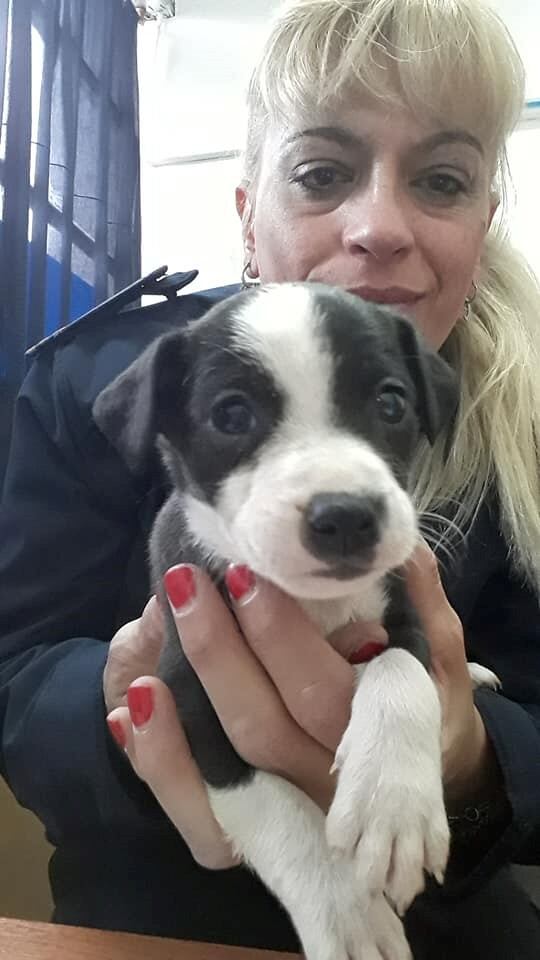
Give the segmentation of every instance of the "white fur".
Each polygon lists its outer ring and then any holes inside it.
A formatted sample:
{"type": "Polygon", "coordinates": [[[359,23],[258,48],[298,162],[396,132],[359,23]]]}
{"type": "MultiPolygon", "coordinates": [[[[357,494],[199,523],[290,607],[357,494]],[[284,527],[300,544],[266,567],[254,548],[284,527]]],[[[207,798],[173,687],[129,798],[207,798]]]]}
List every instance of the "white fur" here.
{"type": "Polygon", "coordinates": [[[374,584],[387,571],[404,563],[414,548],[418,537],[415,511],[406,492],[401,487],[384,459],[364,440],[334,423],[332,393],[334,370],[328,351],[315,332],[320,321],[316,298],[303,287],[278,286],[264,292],[237,315],[234,342],[245,353],[250,353],[274,378],[286,400],[286,415],[271,437],[257,452],[257,461],[232,472],[223,483],[214,506],[188,495],[184,503],[192,532],[208,552],[246,565],[298,598],[316,600],[347,598],[349,608],[362,604],[370,606],[374,584]],[[314,495],[333,491],[362,496],[372,494],[384,498],[386,511],[372,569],[373,575],[343,582],[319,576],[325,565],[306,550],[300,539],[303,512],[314,495]]]}
{"type": "Polygon", "coordinates": [[[348,863],[337,864],[333,861],[325,840],[324,817],[319,808],[303,793],[284,779],[258,770],[250,783],[228,790],[209,789],[210,800],[215,815],[236,850],[280,900],[291,916],[308,960],[412,960],[402,925],[383,896],[363,898],[358,895],[353,871],[348,863]]]}
{"type": "Polygon", "coordinates": [[[323,350],[315,331],[321,320],[317,299],[305,286],[275,285],[262,290],[256,300],[249,302],[236,314],[233,342],[244,353],[249,354],[273,375],[276,382],[281,385],[289,403],[289,422],[308,428],[315,423],[320,424],[327,420],[330,406],[330,392],[333,376],[333,364],[329,351],[323,350]]]}
{"type": "Polygon", "coordinates": [[[323,634],[328,637],[333,631],[350,622],[381,622],[387,602],[385,590],[381,584],[379,575],[374,574],[365,576],[361,589],[357,589],[356,595],[324,599],[298,599],[301,605],[307,613],[312,621],[317,624],[323,634]]]}
{"type": "Polygon", "coordinates": [[[397,482],[384,462],[367,444],[352,436],[340,435],[328,428],[326,433],[312,429],[309,443],[291,429],[288,438],[282,428],[261,453],[257,465],[237,470],[226,479],[214,507],[189,495],[184,501],[191,529],[199,541],[216,554],[246,565],[297,597],[322,599],[342,596],[354,597],[371,592],[372,584],[390,569],[404,563],[414,548],[418,538],[415,514],[410,499],[397,482]],[[324,578],[316,574],[325,567],[306,550],[300,539],[302,511],[315,494],[333,490],[362,495],[371,493],[385,497],[387,514],[376,549],[371,578],[359,577],[355,580],[341,581],[324,578]]]}
{"type": "Polygon", "coordinates": [[[499,690],[502,686],[501,682],[497,675],[487,668],[477,663],[469,662],[468,665],[469,674],[474,688],[485,686],[489,687],[494,690],[499,690]]]}
{"type": "MultiPolygon", "coordinates": [[[[402,925],[389,903],[402,912],[424,886],[424,870],[442,879],[448,854],[449,834],[443,799],[441,760],[441,711],[436,686],[420,662],[405,650],[391,649],[357,670],[357,685],[350,722],[337,751],[335,765],[339,772],[336,794],[327,819],[307,796],[280,777],[257,770],[250,783],[224,790],[208,789],[214,813],[237,851],[287,908],[300,937],[308,960],[411,960],[402,925]]],[[[192,497],[185,498],[186,515],[192,532],[208,555],[247,565],[297,598],[326,635],[351,620],[382,620],[386,599],[381,582],[384,573],[406,562],[418,539],[415,509],[381,456],[365,441],[336,426],[332,414],[332,361],[313,331],[319,320],[312,293],[285,284],[259,296],[237,316],[236,343],[271,371],[287,401],[287,416],[258,454],[256,463],[236,470],[224,482],[213,506],[192,497]],[[387,514],[371,572],[357,579],[343,582],[317,576],[322,565],[305,550],[300,539],[302,512],[314,494],[331,491],[384,496],[387,514]]],[[[493,675],[475,666],[470,672],[474,683],[493,683],[493,675]]]]}
{"type": "Polygon", "coordinates": [[[442,881],[449,851],[449,831],[443,798],[441,759],[441,708],[435,684],[419,661],[405,650],[391,649],[363,667],[353,701],[351,719],[336,753],[335,765],[339,772],[336,794],[328,815],[326,829],[329,846],[355,865],[359,888],[369,895],[385,893],[401,914],[424,887],[424,869],[442,881]]]}

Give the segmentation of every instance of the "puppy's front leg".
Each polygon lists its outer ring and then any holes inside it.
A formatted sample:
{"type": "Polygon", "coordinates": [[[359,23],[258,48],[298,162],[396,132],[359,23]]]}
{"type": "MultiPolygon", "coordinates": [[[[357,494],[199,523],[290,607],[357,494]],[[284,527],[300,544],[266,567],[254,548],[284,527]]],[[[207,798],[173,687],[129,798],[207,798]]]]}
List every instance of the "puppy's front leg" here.
{"type": "Polygon", "coordinates": [[[401,922],[382,895],[363,898],[358,895],[353,868],[348,864],[334,865],[327,846],[322,812],[307,796],[287,781],[272,774],[256,771],[250,781],[227,789],[207,788],[215,816],[240,856],[256,873],[287,909],[300,938],[307,960],[412,960],[401,922]]]}
{"type": "Polygon", "coordinates": [[[420,661],[405,649],[392,648],[358,669],[360,677],[353,701],[351,719],[337,752],[335,764],[339,771],[336,794],[327,818],[326,829],[329,846],[355,865],[360,890],[374,894],[385,892],[401,914],[424,887],[424,869],[433,874],[442,882],[449,851],[449,831],[443,796],[441,753],[441,707],[435,684],[420,661]]]}

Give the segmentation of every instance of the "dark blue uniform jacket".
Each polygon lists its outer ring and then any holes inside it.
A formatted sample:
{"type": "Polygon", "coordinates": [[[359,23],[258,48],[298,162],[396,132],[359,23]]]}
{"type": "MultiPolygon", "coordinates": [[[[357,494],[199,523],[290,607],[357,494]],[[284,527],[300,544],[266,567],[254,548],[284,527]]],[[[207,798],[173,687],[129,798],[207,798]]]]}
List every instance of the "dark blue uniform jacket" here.
{"type": "MultiPolygon", "coordinates": [[[[111,740],[106,725],[101,683],[109,641],[120,625],[139,616],[150,592],[144,549],[152,521],[166,493],[166,481],[156,459],[140,476],[133,476],[96,428],[91,412],[95,396],[158,335],[201,314],[215,301],[237,291],[232,287],[183,296],[143,309],[104,313],[55,342],[43,345],[35,356],[19,396],[0,521],[0,693],[1,771],[20,803],[36,812],[56,850],[49,867],[58,921],[63,922],[294,950],[296,941],[284,913],[256,880],[241,868],[214,874],[195,865],[169,821],[111,740]]],[[[503,694],[480,690],[476,699],[500,763],[511,808],[509,822],[443,891],[433,891],[419,898],[408,919],[417,958],[450,958],[459,926],[459,958],[467,957],[467,938],[485,910],[482,940],[471,944],[471,956],[507,959],[540,956],[538,928],[511,887],[504,865],[512,861],[539,863],[540,833],[540,611],[537,597],[512,574],[494,506],[485,504],[463,548],[443,577],[449,598],[464,623],[469,658],[492,668],[503,681],[503,694]],[[491,947],[482,953],[487,928],[495,930],[491,947]]]]}

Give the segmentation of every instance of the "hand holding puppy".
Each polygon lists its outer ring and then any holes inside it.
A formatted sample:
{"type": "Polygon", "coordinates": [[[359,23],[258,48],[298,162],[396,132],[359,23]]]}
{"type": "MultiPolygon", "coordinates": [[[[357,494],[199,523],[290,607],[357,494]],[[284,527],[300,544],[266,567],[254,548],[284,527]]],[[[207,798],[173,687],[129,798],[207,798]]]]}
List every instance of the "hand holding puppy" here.
{"type": "MultiPolygon", "coordinates": [[[[209,578],[200,569],[191,569],[192,595],[173,610],[185,652],[201,680],[234,747],[249,763],[281,774],[309,794],[325,810],[333,797],[334,778],[330,773],[334,752],[348,723],[355,673],[347,658],[358,649],[385,644],[385,631],[375,624],[352,624],[335,633],[331,646],[309,620],[296,602],[265,581],[255,581],[241,570],[228,576],[239,626],[209,578]]],[[[104,693],[112,732],[123,746],[136,772],[147,783],[192,850],[195,859],[207,867],[220,868],[234,865],[234,858],[211,811],[204,786],[177,717],[174,701],[166,686],[155,675],[162,640],[163,620],[154,597],[138,620],[121,628],[113,639],[104,678],[104,693]]],[[[433,673],[439,688],[443,710],[443,764],[448,797],[456,805],[480,791],[492,778],[494,762],[483,724],[474,705],[460,622],[445,597],[434,556],[424,544],[418,547],[406,568],[408,589],[430,642],[433,673]]],[[[167,581],[171,597],[178,604],[174,570],[167,581]]]]}
{"type": "MultiPolygon", "coordinates": [[[[305,790],[325,810],[333,796],[334,779],[329,773],[335,747],[347,722],[354,683],[354,670],[344,658],[361,646],[385,643],[385,631],[376,624],[353,624],[337,632],[332,639],[338,653],[330,647],[295,602],[264,581],[259,581],[247,604],[237,603],[237,614],[250,638],[247,643],[218,592],[204,572],[194,569],[195,596],[185,604],[189,614],[175,608],[175,619],[186,651],[218,711],[220,719],[238,752],[250,761],[280,773],[305,790]]],[[[168,688],[155,675],[163,637],[163,621],[156,598],[151,598],[140,619],[122,627],[112,640],[104,677],[104,694],[110,731],[129,758],[137,774],[145,781],[186,841],[197,861],[208,868],[222,868],[234,865],[234,858],[210,809],[204,784],[195,764],[177,716],[174,700],[168,688]]],[[[168,580],[173,598],[177,600],[173,580],[168,580]]]]}

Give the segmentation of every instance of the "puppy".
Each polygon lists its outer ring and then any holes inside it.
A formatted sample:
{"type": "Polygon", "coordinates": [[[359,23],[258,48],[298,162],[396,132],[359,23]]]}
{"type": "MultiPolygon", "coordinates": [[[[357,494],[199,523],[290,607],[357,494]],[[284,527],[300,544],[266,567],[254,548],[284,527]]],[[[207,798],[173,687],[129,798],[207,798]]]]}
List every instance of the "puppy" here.
{"type": "Polygon", "coordinates": [[[424,870],[442,881],[448,856],[449,834],[442,789],[440,700],[430,675],[428,646],[397,569],[406,562],[418,540],[417,518],[407,489],[411,462],[421,434],[432,442],[456,410],[457,386],[452,370],[402,316],[332,287],[302,283],[267,286],[226,299],[189,327],[160,337],[96,399],[95,420],[134,470],[141,466],[157,442],[173,488],[155,522],[150,547],[153,584],[169,616],[160,672],[173,693],[194,756],[205,779],[215,815],[236,850],[288,909],[309,960],[404,960],[411,956],[397,912],[402,913],[424,886],[424,870]],[[350,721],[336,754],[337,788],[328,817],[291,782],[248,766],[229,742],[198,679],[182,651],[161,583],[166,569],[183,561],[202,566],[221,584],[228,563],[245,564],[296,598],[326,635],[353,620],[381,621],[389,634],[388,649],[359,667],[350,721]]]}

